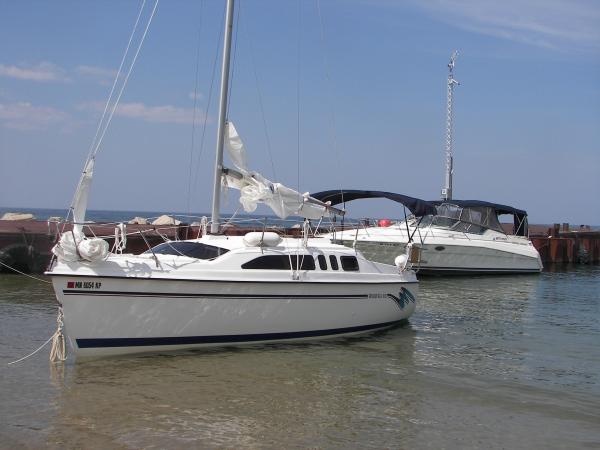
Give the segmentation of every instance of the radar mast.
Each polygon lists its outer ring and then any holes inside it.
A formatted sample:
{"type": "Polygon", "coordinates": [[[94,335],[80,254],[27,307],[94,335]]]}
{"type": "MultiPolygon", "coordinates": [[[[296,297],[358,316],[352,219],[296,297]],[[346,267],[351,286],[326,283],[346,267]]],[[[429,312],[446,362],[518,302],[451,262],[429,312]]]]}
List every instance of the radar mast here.
{"type": "Polygon", "coordinates": [[[446,146],[445,150],[446,154],[446,163],[445,186],[441,192],[442,200],[451,200],[452,198],[453,157],[453,95],[454,87],[460,83],[454,79],[453,71],[458,53],[456,50],[452,53],[448,67],[449,71],[447,85],[447,111],[446,134],[446,146]]]}

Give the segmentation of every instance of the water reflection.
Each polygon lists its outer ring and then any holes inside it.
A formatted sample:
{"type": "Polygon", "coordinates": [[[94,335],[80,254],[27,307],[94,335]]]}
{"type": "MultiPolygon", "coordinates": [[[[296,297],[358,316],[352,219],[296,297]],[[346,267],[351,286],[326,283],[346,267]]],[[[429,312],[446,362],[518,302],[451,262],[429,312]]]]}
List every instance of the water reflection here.
{"type": "Polygon", "coordinates": [[[527,324],[528,350],[526,354],[526,363],[530,371],[530,378],[535,381],[554,384],[563,389],[590,394],[600,395],[600,387],[598,383],[598,372],[600,365],[600,353],[597,346],[600,338],[600,266],[562,266],[562,271],[556,273],[557,267],[542,274],[540,283],[536,290],[535,301],[529,305],[528,314],[529,320],[527,324]]]}
{"type": "MultiPolygon", "coordinates": [[[[8,314],[21,316],[30,317],[32,313],[52,310],[56,308],[55,296],[51,284],[42,282],[34,279],[14,274],[0,274],[0,314],[4,315],[8,314]]],[[[50,281],[49,277],[38,276],[41,280],[50,281]]]]}
{"type": "Polygon", "coordinates": [[[47,442],[52,445],[77,446],[84,442],[93,447],[120,445],[138,447],[185,447],[192,443],[210,447],[275,447],[284,441],[289,447],[352,446],[358,435],[368,448],[369,435],[377,447],[400,432],[406,435],[414,434],[412,419],[418,413],[419,391],[398,388],[415,379],[414,360],[415,333],[409,326],[378,334],[368,338],[309,345],[273,346],[103,360],[74,364],[57,403],[58,410],[47,442]]]}
{"type": "Polygon", "coordinates": [[[515,371],[519,371],[524,357],[522,343],[529,305],[535,295],[540,279],[538,275],[528,276],[522,276],[441,278],[423,280],[421,286],[421,299],[420,308],[413,320],[413,324],[418,331],[418,351],[416,356],[418,364],[479,374],[491,373],[505,377],[514,377],[515,371]]]}

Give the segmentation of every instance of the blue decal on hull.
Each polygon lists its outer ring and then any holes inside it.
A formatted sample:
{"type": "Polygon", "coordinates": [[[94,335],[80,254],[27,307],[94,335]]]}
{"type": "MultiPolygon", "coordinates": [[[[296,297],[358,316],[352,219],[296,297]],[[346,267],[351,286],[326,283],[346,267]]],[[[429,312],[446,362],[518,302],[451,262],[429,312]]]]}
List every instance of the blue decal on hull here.
{"type": "Polygon", "coordinates": [[[389,298],[390,298],[396,302],[400,309],[404,309],[404,307],[410,303],[415,304],[416,300],[413,294],[406,288],[402,287],[397,297],[391,294],[387,294],[389,298]]]}

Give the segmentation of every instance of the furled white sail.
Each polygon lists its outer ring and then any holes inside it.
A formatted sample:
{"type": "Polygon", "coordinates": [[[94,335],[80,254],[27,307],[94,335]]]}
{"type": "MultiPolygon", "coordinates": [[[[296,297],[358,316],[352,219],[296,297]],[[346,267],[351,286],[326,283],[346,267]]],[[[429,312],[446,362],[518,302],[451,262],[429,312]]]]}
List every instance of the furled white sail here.
{"type": "Polygon", "coordinates": [[[75,234],[78,238],[83,236],[83,224],[85,220],[88,198],[93,176],[93,171],[95,162],[95,158],[91,157],[87,162],[83,172],[73,200],[72,209],[73,213],[74,231],[75,234]]]}
{"type": "Polygon", "coordinates": [[[226,126],[226,137],[225,142],[228,153],[234,165],[240,171],[235,173],[228,170],[223,178],[223,186],[236,188],[240,190],[240,202],[246,212],[254,212],[260,202],[269,206],[277,216],[283,219],[295,215],[310,219],[318,219],[327,214],[328,205],[310,197],[308,193],[302,194],[279,183],[274,183],[264,177],[259,173],[248,170],[245,147],[233,124],[229,121],[226,126]]]}
{"type": "Polygon", "coordinates": [[[229,155],[235,167],[241,171],[247,171],[247,161],[245,147],[233,123],[231,122],[227,122],[226,127],[227,138],[225,141],[229,155]]]}
{"type": "Polygon", "coordinates": [[[68,231],[63,233],[58,243],[53,247],[52,252],[60,259],[64,261],[76,261],[82,259],[92,262],[105,259],[109,251],[108,243],[102,239],[98,238],[87,239],[83,231],[83,224],[85,220],[88,198],[92,180],[95,158],[91,157],[87,162],[83,172],[73,200],[72,208],[74,225],[72,231],[68,231]]]}

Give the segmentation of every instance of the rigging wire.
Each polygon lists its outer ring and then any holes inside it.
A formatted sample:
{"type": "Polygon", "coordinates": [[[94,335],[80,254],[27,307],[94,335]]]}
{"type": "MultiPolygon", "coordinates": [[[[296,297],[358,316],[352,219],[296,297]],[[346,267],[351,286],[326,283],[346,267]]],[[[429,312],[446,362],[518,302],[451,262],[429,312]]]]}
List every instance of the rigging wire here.
{"type": "Polygon", "coordinates": [[[98,151],[103,139],[110,124],[114,115],[116,109],[123,93],[138,57],[144,41],[146,37],[151,23],[156,11],[159,1],[160,0],[156,0],[152,11],[147,23],[144,31],[132,60],[131,64],[128,71],[112,109],[105,126],[102,134],[99,139],[94,152],[93,158],[98,151]]]}
{"type": "MultiPolygon", "coordinates": [[[[327,86],[330,114],[330,123],[334,153],[336,158],[336,164],[338,169],[338,173],[342,175],[341,160],[337,139],[336,124],[335,111],[333,107],[332,94],[332,87],[330,71],[330,67],[325,37],[324,24],[320,1],[321,0],[316,0],[320,27],[320,40],[322,48],[323,60],[324,67],[327,86]]],[[[343,188],[340,188],[341,197],[345,207],[343,188]]]]}
{"type": "MultiPolygon", "coordinates": [[[[98,124],[95,134],[89,148],[88,153],[84,167],[87,167],[87,164],[97,150],[94,150],[100,131],[101,130],[113,95],[122,71],[125,62],[138,27],[140,19],[146,4],[146,0],[143,0],[125,50],[115,77],[108,97],[101,117],[98,124]]],[[[77,189],[71,203],[71,207],[68,211],[66,217],[68,218],[72,211],[73,206],[77,189]]]]}
{"type": "Polygon", "coordinates": [[[147,0],[143,0],[140,10],[137,17],[132,31],[127,44],[125,51],[123,55],[118,69],[113,82],[111,89],[95,134],[89,149],[88,156],[88,161],[91,156],[102,125],[106,116],[107,111],[118,81],[120,77],[123,66],[125,62],[140,20],[142,14],[147,0]]]}
{"type": "Polygon", "coordinates": [[[231,67],[231,76],[229,77],[229,81],[227,101],[227,111],[226,120],[229,120],[230,114],[230,108],[232,95],[233,85],[235,74],[237,51],[238,36],[239,32],[238,33],[240,18],[240,9],[242,8],[237,8],[235,12],[236,15],[233,30],[234,31],[233,38],[234,45],[232,62],[231,67]]]}
{"type": "Polygon", "coordinates": [[[297,0],[298,4],[298,19],[297,42],[297,84],[296,88],[297,104],[297,191],[300,192],[300,80],[301,58],[301,0],[297,0]]]}
{"type": "Polygon", "coordinates": [[[191,213],[190,207],[191,199],[191,188],[193,164],[193,154],[195,137],[196,127],[196,118],[198,94],[199,72],[200,50],[202,26],[203,10],[204,1],[200,0],[200,13],[198,31],[198,35],[196,55],[195,80],[193,99],[192,131],[190,149],[189,169],[188,180],[187,202],[186,204],[188,216],[191,213]]]}
{"type": "MultiPolygon", "coordinates": [[[[106,122],[102,128],[102,132],[94,145],[92,143],[92,149],[86,160],[85,166],[70,206],[67,216],[68,217],[74,209],[74,204],[81,185],[86,174],[86,170],[89,162],[95,158],[99,150],[101,144],[111,122],[121,97],[123,93],[138,57],[144,41],[148,32],[149,27],[155,14],[159,1],[160,0],[156,0],[142,36],[139,43],[136,51],[131,62],[126,76],[121,86],[120,90],[106,122]]],[[[115,82],[120,76],[120,70],[115,77],[115,82]]],[[[124,56],[125,58],[129,50],[129,43],[124,56]]],[[[107,107],[110,102],[113,91],[107,102],[107,107]]],[[[133,35],[137,27],[138,22],[137,20],[135,25],[133,35]]],[[[144,0],[140,13],[142,11],[146,1],[144,0]]]]}
{"type": "MultiPolygon", "coordinates": [[[[253,71],[258,98],[263,124],[268,154],[271,166],[272,173],[274,181],[278,179],[273,158],[270,137],[268,131],[266,117],[259,80],[253,44],[250,33],[246,24],[248,21],[242,22],[242,31],[245,35],[246,41],[248,42],[252,64],[253,71]]],[[[243,4],[244,3],[240,3],[240,10],[243,4]]]]}
{"type": "Polygon", "coordinates": [[[212,73],[208,97],[206,107],[204,113],[204,119],[199,152],[196,161],[194,175],[193,189],[196,190],[198,181],[198,175],[200,167],[200,163],[204,148],[208,119],[208,113],[212,100],[214,87],[214,83],[216,76],[216,70],[218,59],[220,52],[220,41],[222,40],[223,26],[225,13],[223,13],[219,36],[217,40],[215,55],[213,61],[212,73]]]}

